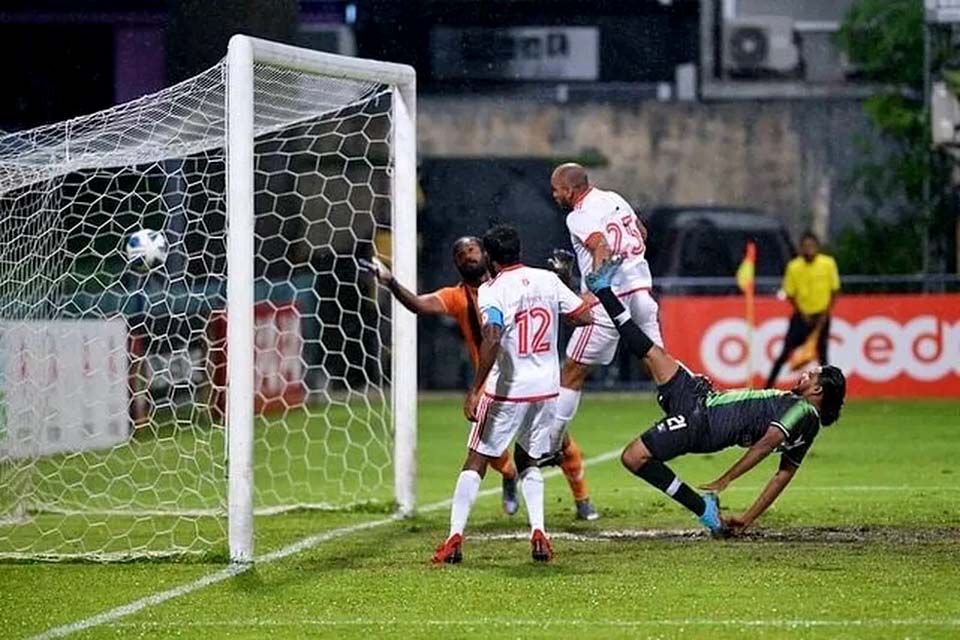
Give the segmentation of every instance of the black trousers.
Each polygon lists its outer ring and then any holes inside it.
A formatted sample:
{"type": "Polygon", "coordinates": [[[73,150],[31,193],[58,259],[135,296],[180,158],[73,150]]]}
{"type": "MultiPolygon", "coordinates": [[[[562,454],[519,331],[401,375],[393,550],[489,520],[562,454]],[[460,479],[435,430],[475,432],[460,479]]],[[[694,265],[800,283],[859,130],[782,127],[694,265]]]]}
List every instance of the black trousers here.
{"type": "MultiPolygon", "coordinates": [[[[766,383],[767,388],[772,387],[776,380],[783,366],[789,358],[791,353],[805,342],[824,314],[811,315],[809,324],[801,314],[795,312],[791,317],[781,353],[775,362],[766,383]]],[[[828,350],[831,319],[828,314],[818,340],[817,347],[821,364],[828,364],[828,350]]]]}

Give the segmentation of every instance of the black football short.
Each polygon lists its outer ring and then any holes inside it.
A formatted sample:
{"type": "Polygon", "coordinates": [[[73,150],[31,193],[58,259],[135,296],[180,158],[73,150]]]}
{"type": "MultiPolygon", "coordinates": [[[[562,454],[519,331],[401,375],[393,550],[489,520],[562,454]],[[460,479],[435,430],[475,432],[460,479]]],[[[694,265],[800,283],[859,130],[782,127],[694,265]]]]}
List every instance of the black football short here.
{"type": "Polygon", "coordinates": [[[702,452],[708,444],[705,399],[706,393],[702,385],[697,383],[688,371],[681,367],[672,379],[658,388],[658,401],[667,415],[641,435],[641,440],[656,460],[667,461],[684,454],[702,452]]]}
{"type": "Polygon", "coordinates": [[[666,415],[679,414],[690,414],[699,408],[703,408],[708,391],[704,385],[697,382],[688,370],[681,366],[671,379],[657,388],[657,400],[666,415]]]}

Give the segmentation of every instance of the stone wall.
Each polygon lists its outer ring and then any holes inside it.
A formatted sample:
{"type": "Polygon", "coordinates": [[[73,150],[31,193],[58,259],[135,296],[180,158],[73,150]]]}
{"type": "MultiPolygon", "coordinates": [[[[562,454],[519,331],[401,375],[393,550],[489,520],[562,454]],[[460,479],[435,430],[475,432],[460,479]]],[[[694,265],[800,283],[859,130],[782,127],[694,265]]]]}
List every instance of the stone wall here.
{"type": "Polygon", "coordinates": [[[853,222],[856,199],[844,186],[858,160],[854,135],[872,135],[859,100],[687,103],[663,102],[557,104],[516,99],[426,97],[420,98],[418,128],[420,154],[425,157],[469,157],[508,156],[565,158],[598,151],[607,165],[590,169],[591,179],[600,186],[615,189],[640,206],[675,204],[739,205],[759,208],[784,220],[795,235],[810,225],[826,236],[853,222]]]}

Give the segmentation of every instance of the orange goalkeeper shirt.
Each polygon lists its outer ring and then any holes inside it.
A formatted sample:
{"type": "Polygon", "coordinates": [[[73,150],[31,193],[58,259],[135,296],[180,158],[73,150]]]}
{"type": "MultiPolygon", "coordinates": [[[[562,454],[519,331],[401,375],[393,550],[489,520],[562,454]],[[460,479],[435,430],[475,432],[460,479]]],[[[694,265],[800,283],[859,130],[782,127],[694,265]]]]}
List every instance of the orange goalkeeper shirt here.
{"type": "Polygon", "coordinates": [[[458,324],[475,372],[479,363],[479,348],[482,340],[479,308],[477,302],[477,289],[464,283],[454,286],[442,288],[432,293],[440,300],[445,314],[454,318],[458,324]]]}

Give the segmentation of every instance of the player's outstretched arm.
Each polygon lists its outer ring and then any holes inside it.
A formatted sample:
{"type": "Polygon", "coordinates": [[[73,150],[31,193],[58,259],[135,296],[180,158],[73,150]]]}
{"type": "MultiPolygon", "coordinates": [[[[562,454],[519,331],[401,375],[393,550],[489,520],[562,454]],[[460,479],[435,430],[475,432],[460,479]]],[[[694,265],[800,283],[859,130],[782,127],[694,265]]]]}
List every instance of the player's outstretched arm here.
{"type": "Polygon", "coordinates": [[[402,305],[410,311],[419,315],[439,315],[445,312],[442,302],[437,296],[432,294],[418,295],[412,292],[397,282],[390,270],[380,261],[375,257],[370,260],[359,259],[358,262],[362,269],[372,272],[379,282],[387,287],[402,305]]]}
{"type": "Polygon", "coordinates": [[[787,460],[782,458],[778,471],[771,479],[751,507],[740,516],[732,516],[725,518],[725,522],[734,534],[740,533],[748,527],[763,513],[771,506],[795,476],[798,467],[787,460]]]}
{"type": "Polygon", "coordinates": [[[488,376],[495,362],[500,349],[503,328],[500,324],[488,323],[482,327],[482,340],[479,350],[479,361],[472,388],[468,392],[464,404],[464,415],[469,420],[474,422],[477,418],[476,413],[480,398],[488,376]]]}
{"type": "Polygon", "coordinates": [[[722,491],[735,480],[756,466],[780,445],[784,441],[785,437],[782,431],[774,426],[770,426],[764,436],[750,447],[744,454],[729,470],[716,480],[699,488],[704,490],[718,492],[722,491]]]}

